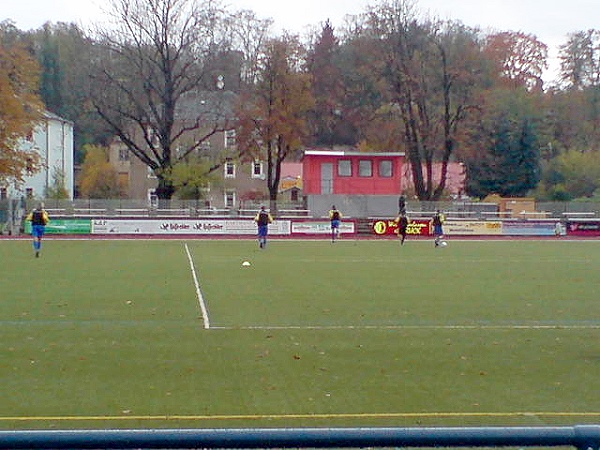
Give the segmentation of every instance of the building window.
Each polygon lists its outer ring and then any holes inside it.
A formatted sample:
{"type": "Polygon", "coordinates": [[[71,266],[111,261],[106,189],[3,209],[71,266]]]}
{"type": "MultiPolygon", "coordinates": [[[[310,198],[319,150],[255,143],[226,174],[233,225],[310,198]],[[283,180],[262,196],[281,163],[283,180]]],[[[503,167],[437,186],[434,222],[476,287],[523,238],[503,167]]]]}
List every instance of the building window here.
{"type": "Polygon", "coordinates": [[[119,148],[119,161],[129,161],[130,157],[129,156],[129,150],[126,148],[123,147],[119,148]]]}
{"type": "Polygon", "coordinates": [[[26,198],[29,199],[33,199],[34,195],[34,193],[33,188],[26,188],[26,198]]]}
{"type": "Polygon", "coordinates": [[[210,140],[206,139],[200,143],[198,148],[199,150],[199,152],[204,153],[210,152],[211,148],[211,144],[210,140]]]}
{"type": "Polygon", "coordinates": [[[125,172],[119,172],[118,176],[121,189],[125,190],[124,189],[128,188],[129,184],[129,173],[125,172]]]}
{"type": "Polygon", "coordinates": [[[7,188],[5,187],[1,187],[0,190],[0,200],[4,200],[7,199],[7,188]]]}
{"type": "Polygon", "coordinates": [[[230,161],[226,161],[224,169],[225,173],[224,174],[225,178],[235,178],[236,174],[235,165],[236,164],[230,161]]]}
{"type": "Polygon", "coordinates": [[[344,177],[348,177],[352,176],[352,164],[351,160],[342,160],[338,161],[338,176],[344,177]]]}
{"type": "Polygon", "coordinates": [[[224,202],[225,208],[234,208],[236,203],[236,194],[234,190],[229,190],[225,192],[224,197],[224,202]]]}
{"type": "Polygon", "coordinates": [[[359,176],[362,177],[371,177],[373,174],[372,165],[372,161],[370,160],[360,160],[359,163],[359,176]]]}
{"type": "Polygon", "coordinates": [[[263,165],[261,161],[254,161],[252,164],[252,178],[262,178],[263,176],[263,165]]]}
{"type": "Polygon", "coordinates": [[[147,194],[149,204],[151,208],[158,208],[158,204],[159,204],[157,195],[155,189],[148,189],[147,194]]]}
{"type": "Polygon", "coordinates": [[[234,129],[230,130],[226,130],[225,133],[225,148],[231,148],[235,147],[236,143],[236,131],[237,130],[234,129]]]}
{"type": "Polygon", "coordinates": [[[393,176],[393,168],[392,161],[388,160],[383,160],[379,162],[379,176],[382,177],[388,178],[393,176]]]}
{"type": "Polygon", "coordinates": [[[294,202],[297,202],[299,199],[299,194],[298,190],[294,189],[291,192],[291,196],[290,200],[294,202]]]}

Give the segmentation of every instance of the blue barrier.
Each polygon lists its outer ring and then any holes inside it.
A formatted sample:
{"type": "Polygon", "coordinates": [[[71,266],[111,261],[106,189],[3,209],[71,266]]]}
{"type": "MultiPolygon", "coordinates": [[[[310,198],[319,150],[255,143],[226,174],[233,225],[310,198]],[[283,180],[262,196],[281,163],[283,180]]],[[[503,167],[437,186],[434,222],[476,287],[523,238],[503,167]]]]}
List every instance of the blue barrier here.
{"type": "Polygon", "coordinates": [[[600,425],[579,425],[571,427],[486,427],[464,428],[353,428],[211,429],[100,430],[0,431],[0,449],[159,449],[224,448],[280,448],[401,447],[473,447],[542,446],[546,447],[571,446],[581,450],[598,450],[600,446],[600,425]]]}

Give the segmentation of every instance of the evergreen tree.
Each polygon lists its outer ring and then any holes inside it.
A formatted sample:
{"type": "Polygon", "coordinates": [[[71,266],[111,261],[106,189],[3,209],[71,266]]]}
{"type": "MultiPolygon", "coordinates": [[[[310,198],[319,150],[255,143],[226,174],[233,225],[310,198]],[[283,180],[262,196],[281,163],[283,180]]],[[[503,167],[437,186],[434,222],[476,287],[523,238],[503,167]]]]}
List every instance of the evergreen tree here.
{"type": "Polygon", "coordinates": [[[350,144],[355,144],[354,134],[347,132],[348,120],[343,120],[344,106],[344,84],[342,70],[338,62],[340,55],[340,45],[328,20],[323,27],[320,35],[309,54],[307,63],[309,72],[313,77],[312,90],[316,101],[310,122],[314,144],[326,146],[350,144]]]}
{"type": "Polygon", "coordinates": [[[531,120],[527,119],[516,121],[504,116],[498,120],[486,139],[488,147],[478,157],[469,161],[467,165],[467,191],[469,195],[482,198],[490,194],[498,194],[505,197],[516,197],[523,196],[536,187],[540,180],[539,154],[540,150],[531,120]]]}
{"type": "Polygon", "coordinates": [[[38,58],[42,68],[40,94],[45,104],[47,109],[59,115],[64,116],[63,87],[63,76],[57,42],[48,24],[46,24],[42,35],[41,50],[38,58]]]}

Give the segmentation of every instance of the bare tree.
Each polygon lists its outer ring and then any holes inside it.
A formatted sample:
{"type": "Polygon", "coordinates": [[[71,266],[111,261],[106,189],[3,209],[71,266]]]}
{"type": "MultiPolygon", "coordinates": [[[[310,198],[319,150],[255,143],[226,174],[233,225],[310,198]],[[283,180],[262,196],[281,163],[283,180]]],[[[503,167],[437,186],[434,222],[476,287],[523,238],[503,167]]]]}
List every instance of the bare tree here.
{"type": "Polygon", "coordinates": [[[560,75],[561,81],[569,87],[577,89],[582,89],[588,87],[596,87],[600,85],[600,30],[591,29],[586,31],[581,31],[569,34],[567,43],[560,47],[560,62],[561,66],[560,75]]]}
{"type": "Polygon", "coordinates": [[[113,20],[111,25],[98,30],[97,53],[93,63],[91,97],[94,108],[131,152],[152,170],[158,181],[157,196],[161,199],[170,199],[175,190],[171,176],[173,166],[190,155],[201,150],[204,142],[217,132],[227,130],[231,116],[233,100],[230,93],[218,86],[213,67],[217,56],[228,51],[230,43],[225,28],[225,13],[215,2],[209,1],[199,4],[192,0],[112,0],[110,13],[113,20]]]}
{"type": "Polygon", "coordinates": [[[273,23],[273,19],[263,19],[257,18],[253,11],[246,10],[242,10],[235,13],[232,17],[232,27],[231,25],[234,46],[240,49],[243,56],[243,62],[241,74],[241,81],[243,86],[250,86],[258,81],[259,62],[266,43],[269,36],[269,31],[273,23]]]}
{"type": "Polygon", "coordinates": [[[416,13],[414,0],[386,0],[370,11],[366,32],[379,43],[382,59],[386,63],[380,74],[385,83],[385,94],[392,106],[398,110],[416,195],[420,200],[438,200],[442,195],[446,184],[448,164],[456,148],[461,123],[465,119],[467,111],[474,107],[477,84],[477,74],[481,69],[480,49],[474,32],[459,24],[430,20],[420,21],[416,13]],[[434,174],[436,161],[440,163],[440,174],[434,174]]]}

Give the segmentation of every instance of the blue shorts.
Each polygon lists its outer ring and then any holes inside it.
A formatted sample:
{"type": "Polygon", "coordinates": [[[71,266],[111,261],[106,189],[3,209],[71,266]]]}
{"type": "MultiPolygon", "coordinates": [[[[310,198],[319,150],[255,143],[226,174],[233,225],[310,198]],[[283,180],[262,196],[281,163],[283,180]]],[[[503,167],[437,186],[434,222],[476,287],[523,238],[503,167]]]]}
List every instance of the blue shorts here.
{"type": "Polygon", "coordinates": [[[32,225],[32,236],[37,237],[35,238],[40,238],[44,235],[45,231],[45,226],[43,225],[32,225]]]}
{"type": "Polygon", "coordinates": [[[259,226],[258,227],[258,236],[261,237],[266,237],[268,233],[268,225],[261,225],[259,226]]]}
{"type": "Polygon", "coordinates": [[[332,220],[331,223],[331,227],[332,229],[336,229],[340,227],[340,220],[332,220]]]}
{"type": "Polygon", "coordinates": [[[434,228],[434,234],[435,236],[439,236],[443,235],[443,229],[441,225],[435,225],[434,228]]]}

